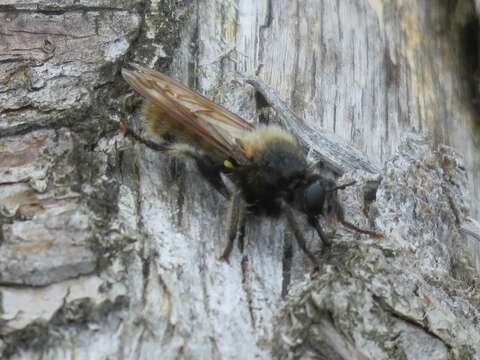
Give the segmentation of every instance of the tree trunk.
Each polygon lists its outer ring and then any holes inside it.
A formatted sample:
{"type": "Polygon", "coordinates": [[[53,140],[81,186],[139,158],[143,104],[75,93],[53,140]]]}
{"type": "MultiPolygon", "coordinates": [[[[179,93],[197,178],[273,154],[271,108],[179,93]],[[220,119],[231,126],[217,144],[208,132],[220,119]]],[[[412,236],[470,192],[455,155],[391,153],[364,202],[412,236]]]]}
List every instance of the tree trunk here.
{"type": "Polygon", "coordinates": [[[478,270],[480,230],[480,151],[478,72],[479,58],[477,1],[352,0],[342,1],[274,0],[120,1],[14,1],[0,3],[0,357],[18,359],[161,359],[266,359],[270,358],[373,359],[480,359],[478,270]],[[227,264],[217,260],[225,244],[226,201],[203,181],[192,163],[174,161],[118,135],[119,120],[127,120],[138,132],[143,130],[138,114],[139,99],[122,79],[119,70],[126,61],[142,63],[169,74],[249,120],[256,123],[261,107],[272,105],[274,118],[300,137],[312,161],[321,159],[345,180],[356,179],[356,185],[338,193],[348,221],[383,234],[381,240],[354,232],[327,216],[321,223],[334,235],[332,248],[323,249],[314,232],[303,220],[302,227],[309,244],[323,266],[315,274],[282,218],[248,217],[243,252],[236,246],[227,264]]]}

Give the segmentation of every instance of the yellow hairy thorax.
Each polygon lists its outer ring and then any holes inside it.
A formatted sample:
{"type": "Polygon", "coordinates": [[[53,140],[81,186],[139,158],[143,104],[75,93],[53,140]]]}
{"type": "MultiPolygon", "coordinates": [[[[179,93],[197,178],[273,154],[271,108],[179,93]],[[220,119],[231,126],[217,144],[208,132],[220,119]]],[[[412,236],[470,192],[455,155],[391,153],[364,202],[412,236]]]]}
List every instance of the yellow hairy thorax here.
{"type": "Polygon", "coordinates": [[[261,157],[267,148],[274,144],[282,144],[296,148],[297,146],[297,142],[293,136],[284,130],[277,126],[263,126],[256,129],[241,139],[239,143],[246,156],[249,158],[254,158],[261,157]]]}

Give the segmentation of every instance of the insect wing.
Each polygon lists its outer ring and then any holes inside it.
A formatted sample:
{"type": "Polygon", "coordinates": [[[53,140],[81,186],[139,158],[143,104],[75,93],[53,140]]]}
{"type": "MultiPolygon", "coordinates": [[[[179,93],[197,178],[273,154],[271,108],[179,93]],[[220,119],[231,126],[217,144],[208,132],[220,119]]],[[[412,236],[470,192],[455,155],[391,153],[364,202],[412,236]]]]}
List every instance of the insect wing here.
{"type": "Polygon", "coordinates": [[[241,149],[237,144],[239,140],[255,128],[241,118],[173,79],[159,72],[134,64],[132,70],[122,69],[122,75],[129,84],[144,97],[158,106],[174,120],[180,123],[212,146],[227,159],[232,158],[240,162],[245,161],[245,157],[241,149]]]}

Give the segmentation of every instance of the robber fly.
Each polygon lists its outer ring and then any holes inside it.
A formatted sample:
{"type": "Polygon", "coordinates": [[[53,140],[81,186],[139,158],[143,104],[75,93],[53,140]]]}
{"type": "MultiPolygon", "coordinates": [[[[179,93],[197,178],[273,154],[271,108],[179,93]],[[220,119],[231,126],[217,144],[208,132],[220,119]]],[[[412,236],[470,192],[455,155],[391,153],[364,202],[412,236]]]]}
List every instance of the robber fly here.
{"type": "MultiPolygon", "coordinates": [[[[329,240],[319,223],[318,217],[323,214],[325,201],[328,194],[353,184],[337,186],[335,181],[320,176],[307,162],[303,150],[294,137],[280,127],[273,125],[255,127],[243,119],[175,80],[159,72],[137,65],[131,65],[131,69],[122,69],[123,78],[139,93],[145,98],[142,111],[142,118],[150,132],[165,139],[166,143],[158,144],[146,139],[125,127],[125,134],[153,149],[172,154],[185,156],[194,160],[200,173],[213,187],[230,200],[227,223],[228,233],[228,243],[220,259],[228,260],[236,237],[238,225],[246,213],[263,214],[270,216],[285,214],[300,247],[315,265],[317,258],[307,249],[304,237],[297,224],[292,209],[295,209],[305,214],[310,225],[314,227],[323,243],[329,245],[329,240]],[[236,190],[230,191],[226,185],[225,178],[234,183],[236,190]]],[[[355,228],[362,232],[373,233],[369,231],[355,228]]]]}

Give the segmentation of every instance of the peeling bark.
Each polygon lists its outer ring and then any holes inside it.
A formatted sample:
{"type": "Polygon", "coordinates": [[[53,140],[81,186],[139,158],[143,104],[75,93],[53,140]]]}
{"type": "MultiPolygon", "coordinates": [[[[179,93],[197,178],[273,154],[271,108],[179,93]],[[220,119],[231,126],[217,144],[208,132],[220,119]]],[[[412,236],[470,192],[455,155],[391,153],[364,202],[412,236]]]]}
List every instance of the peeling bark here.
{"type": "MultiPolygon", "coordinates": [[[[373,211],[375,227],[385,235],[381,241],[373,241],[346,234],[341,236],[331,252],[324,254],[325,271],[316,278],[298,285],[278,320],[275,338],[275,358],[378,359],[475,359],[479,355],[480,333],[474,319],[479,317],[478,291],[474,289],[478,281],[461,229],[451,208],[452,200],[460,210],[462,218],[468,213],[464,206],[465,172],[461,163],[451,149],[443,148],[437,152],[432,151],[422,138],[411,137],[401,146],[397,155],[387,163],[382,181],[378,187],[373,211]],[[450,194],[453,189],[457,192],[453,199],[450,194]]],[[[361,205],[355,203],[355,194],[344,194],[344,203],[353,218],[359,217],[361,205]]]]}

